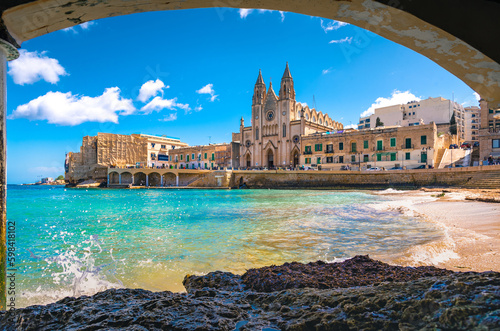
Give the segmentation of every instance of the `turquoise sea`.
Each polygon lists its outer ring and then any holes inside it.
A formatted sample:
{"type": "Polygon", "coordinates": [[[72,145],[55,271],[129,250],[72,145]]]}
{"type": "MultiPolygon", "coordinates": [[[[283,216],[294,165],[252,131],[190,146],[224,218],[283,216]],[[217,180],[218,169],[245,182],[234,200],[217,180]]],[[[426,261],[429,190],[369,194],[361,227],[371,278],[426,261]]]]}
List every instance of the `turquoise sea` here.
{"type": "Polygon", "coordinates": [[[8,220],[16,223],[17,270],[17,307],[53,302],[63,297],[85,295],[113,287],[141,288],[157,291],[164,290],[183,291],[182,280],[186,274],[201,274],[219,270],[242,273],[251,268],[294,261],[307,262],[319,260],[334,261],[362,254],[392,262],[413,247],[439,240],[444,236],[442,230],[433,224],[393,211],[385,211],[372,206],[386,202],[387,197],[361,191],[283,190],[210,190],[154,189],[123,190],[117,189],[69,189],[59,186],[26,186],[8,185],[8,220]]]}

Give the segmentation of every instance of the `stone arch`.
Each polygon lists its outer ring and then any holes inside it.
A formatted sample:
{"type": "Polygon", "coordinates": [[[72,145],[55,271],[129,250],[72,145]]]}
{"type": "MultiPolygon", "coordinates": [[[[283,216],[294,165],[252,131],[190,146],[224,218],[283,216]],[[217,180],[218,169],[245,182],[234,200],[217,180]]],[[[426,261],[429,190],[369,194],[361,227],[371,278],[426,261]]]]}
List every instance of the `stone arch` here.
{"type": "Polygon", "coordinates": [[[145,186],[146,184],[146,174],[142,172],[139,172],[134,175],[134,181],[133,185],[136,186],[145,186]]]}
{"type": "Polygon", "coordinates": [[[176,174],[169,172],[168,172],[163,175],[164,179],[164,186],[167,187],[172,186],[176,186],[176,174]]]}
{"type": "MultiPolygon", "coordinates": [[[[500,49],[485,35],[499,30],[495,24],[500,4],[494,1],[480,0],[463,1],[460,6],[451,6],[444,0],[437,0],[431,3],[416,4],[408,0],[400,0],[395,4],[388,0],[362,0],[342,1],[316,0],[314,6],[310,6],[299,0],[284,1],[276,0],[269,0],[264,3],[257,0],[243,0],[243,2],[226,2],[224,6],[238,8],[259,8],[285,11],[343,21],[368,30],[411,49],[435,62],[459,78],[477,92],[495,108],[500,107],[500,49]],[[462,16],[481,17],[480,22],[465,25],[455,19],[462,16]],[[444,16],[434,9],[436,5],[445,7],[448,14],[444,16]]],[[[0,5],[3,23],[0,34],[5,39],[14,44],[20,44],[25,41],[45,34],[97,19],[150,11],[173,10],[221,6],[218,2],[201,2],[197,0],[186,0],[182,2],[168,2],[161,0],[135,1],[111,0],[104,1],[98,0],[81,1],[61,0],[12,0],[0,5]]]]}
{"type": "Polygon", "coordinates": [[[132,174],[129,172],[123,172],[121,176],[121,183],[124,184],[132,184],[132,174]]]}
{"type": "Polygon", "coordinates": [[[119,176],[118,172],[114,171],[109,173],[109,179],[110,183],[108,184],[119,184],[119,176]]]}
{"type": "Polygon", "coordinates": [[[156,187],[162,186],[161,185],[161,176],[159,173],[155,172],[148,174],[148,182],[149,186],[156,187]]]}

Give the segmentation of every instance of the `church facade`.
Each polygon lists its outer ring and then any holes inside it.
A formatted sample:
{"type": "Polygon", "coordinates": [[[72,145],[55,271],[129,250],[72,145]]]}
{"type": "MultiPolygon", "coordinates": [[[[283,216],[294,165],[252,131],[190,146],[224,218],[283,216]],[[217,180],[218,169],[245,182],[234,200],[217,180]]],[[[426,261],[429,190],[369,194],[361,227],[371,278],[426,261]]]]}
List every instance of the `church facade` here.
{"type": "Polygon", "coordinates": [[[287,62],[279,88],[278,94],[275,93],[271,82],[268,91],[260,70],[255,86],[252,101],[252,111],[251,126],[245,126],[243,118],[241,120],[239,134],[233,135],[233,141],[239,140],[240,144],[240,167],[250,168],[261,167],[271,168],[276,167],[295,167],[299,166],[301,151],[301,137],[315,133],[343,130],[343,125],[331,119],[328,114],[324,114],[301,104],[295,100],[294,82],[287,62]]]}

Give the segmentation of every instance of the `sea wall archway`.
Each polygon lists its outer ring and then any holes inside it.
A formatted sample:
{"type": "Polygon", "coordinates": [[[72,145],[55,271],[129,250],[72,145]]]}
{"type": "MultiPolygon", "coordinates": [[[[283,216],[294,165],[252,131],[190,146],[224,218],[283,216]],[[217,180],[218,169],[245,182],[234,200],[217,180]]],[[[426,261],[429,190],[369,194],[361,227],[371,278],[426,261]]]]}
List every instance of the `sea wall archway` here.
{"type": "MultiPolygon", "coordinates": [[[[215,7],[221,19],[229,14],[227,8],[257,8],[286,11],[338,20],[352,24],[370,31],[411,49],[429,58],[462,80],[485,99],[493,107],[500,108],[500,49],[492,36],[500,35],[500,29],[496,22],[500,7],[498,2],[483,0],[461,0],[459,5],[453,0],[355,0],[345,1],[317,0],[313,1],[291,0],[287,1],[273,0],[260,1],[256,0],[205,1],[199,0],[187,0],[180,2],[167,2],[160,0],[141,1],[137,0],[90,0],[84,1],[62,0],[8,0],[0,4],[2,15],[0,25],[0,38],[18,46],[27,40],[55,31],[97,19],[150,11],[172,10],[215,7]]],[[[361,52],[361,48],[353,45],[345,54],[361,52]]]]}

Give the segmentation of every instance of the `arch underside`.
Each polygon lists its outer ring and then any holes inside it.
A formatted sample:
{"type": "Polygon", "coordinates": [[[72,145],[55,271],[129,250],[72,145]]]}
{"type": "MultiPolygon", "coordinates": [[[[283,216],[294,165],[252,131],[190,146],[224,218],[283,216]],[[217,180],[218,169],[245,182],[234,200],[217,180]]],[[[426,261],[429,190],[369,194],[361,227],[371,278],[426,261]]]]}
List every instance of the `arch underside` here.
{"type": "MultiPolygon", "coordinates": [[[[416,2],[408,0],[353,0],[347,1],[317,0],[313,1],[293,0],[286,1],[274,0],[244,0],[224,2],[220,1],[192,0],[176,1],[150,0],[146,1],[132,0],[8,0],[1,5],[4,27],[0,24],[0,38],[19,44],[25,41],[51,32],[101,18],[151,11],[187,9],[216,7],[218,15],[222,18],[229,13],[225,7],[242,8],[257,8],[286,11],[338,20],[358,26],[411,49],[427,57],[455,75],[483,97],[494,108],[500,107],[500,55],[496,38],[499,34],[498,25],[491,23],[491,29],[488,22],[496,22],[495,16],[500,10],[500,3],[484,0],[457,0],[453,2],[449,0],[420,0],[416,2]],[[442,15],[449,8],[464,15],[450,14],[442,15]],[[466,26],[461,30],[457,30],[461,24],[466,26]],[[460,35],[461,39],[446,31],[460,35]],[[396,8],[387,5],[382,2],[397,6],[396,8]],[[474,8],[474,16],[470,16],[474,8]],[[434,20],[437,15],[440,19],[434,20]]],[[[363,51],[362,45],[351,45],[343,51],[346,57],[363,51]]],[[[366,35],[367,43],[370,35],[366,35]]]]}

